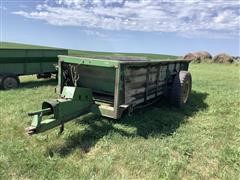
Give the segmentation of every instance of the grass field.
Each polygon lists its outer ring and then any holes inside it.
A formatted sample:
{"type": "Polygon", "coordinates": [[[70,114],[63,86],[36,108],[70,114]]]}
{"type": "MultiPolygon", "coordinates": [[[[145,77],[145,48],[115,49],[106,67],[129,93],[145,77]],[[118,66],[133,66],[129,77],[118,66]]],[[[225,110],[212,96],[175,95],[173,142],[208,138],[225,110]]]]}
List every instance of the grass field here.
{"type": "MultiPolygon", "coordinates": [[[[89,51],[77,50],[73,50],[69,49],[69,55],[75,55],[85,57],[101,58],[102,57],[136,57],[150,59],[174,59],[179,58],[176,56],[159,54],[155,54],[137,53],[123,53],[105,52],[89,51]]],[[[32,45],[24,44],[8,42],[0,42],[0,48],[8,48],[27,49],[55,49],[51,47],[32,45]]]]}
{"type": "Polygon", "coordinates": [[[205,64],[191,64],[190,68],[193,78],[193,90],[188,104],[182,109],[171,108],[164,100],[146,109],[136,112],[133,117],[125,117],[119,121],[96,117],[90,114],[66,124],[64,134],[57,136],[58,128],[43,134],[31,137],[25,135],[24,128],[28,126],[30,121],[27,112],[39,109],[43,100],[56,97],[54,90],[56,82],[52,80],[37,80],[33,77],[23,77],[21,88],[8,91],[0,91],[0,120],[1,124],[0,133],[0,179],[91,179],[158,179],[162,178],[173,179],[179,178],[192,179],[240,179],[240,101],[239,66],[235,64],[231,65],[205,64]]]}

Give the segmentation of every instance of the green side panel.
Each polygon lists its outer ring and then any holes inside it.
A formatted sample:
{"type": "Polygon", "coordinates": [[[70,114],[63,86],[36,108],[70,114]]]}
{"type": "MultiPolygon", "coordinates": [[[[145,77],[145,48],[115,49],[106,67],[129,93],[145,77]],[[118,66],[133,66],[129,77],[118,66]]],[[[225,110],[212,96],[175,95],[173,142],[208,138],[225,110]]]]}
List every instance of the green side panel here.
{"type": "Polygon", "coordinates": [[[0,64],[0,74],[6,74],[27,75],[35,74],[40,73],[56,72],[56,67],[55,69],[54,63],[49,62],[45,62],[43,63],[4,63],[0,64]]]}
{"type": "Polygon", "coordinates": [[[67,55],[69,51],[65,50],[57,50],[31,49],[0,49],[0,64],[3,63],[18,63],[37,62],[57,62],[58,60],[58,55],[67,55]]]}
{"type": "Polygon", "coordinates": [[[56,65],[57,67],[57,63],[47,62],[43,63],[41,63],[42,71],[43,72],[57,72],[56,65]]]}
{"type": "Polygon", "coordinates": [[[24,50],[19,50],[11,49],[13,50],[5,49],[0,49],[0,58],[6,58],[4,59],[11,57],[11,58],[24,57],[26,56],[26,51],[24,50]]]}
{"type": "Polygon", "coordinates": [[[54,64],[57,64],[58,60],[58,55],[61,55],[68,54],[68,50],[56,49],[50,49],[52,50],[44,49],[0,49],[0,74],[7,74],[26,75],[42,73],[57,72],[57,71],[54,64]]]}
{"type": "Polygon", "coordinates": [[[33,62],[31,63],[42,62],[53,62],[57,63],[58,59],[57,56],[55,57],[14,57],[0,58],[0,66],[3,63],[26,63],[33,62]]]}
{"type": "Polygon", "coordinates": [[[129,59],[128,57],[119,59],[116,57],[107,58],[107,56],[104,60],[104,58],[90,58],[74,56],[68,56],[60,55],[59,57],[60,61],[66,62],[68,63],[83,64],[93,66],[113,67],[117,67],[121,64],[131,64],[137,66],[142,66],[150,64],[156,64],[160,63],[164,64],[179,62],[189,63],[191,62],[190,60],[174,59],[149,59],[145,60],[137,59],[129,59]]]}
{"type": "Polygon", "coordinates": [[[66,62],[69,63],[79,64],[92,66],[107,67],[118,67],[119,63],[120,62],[116,60],[96,59],[80,57],[66,56],[59,56],[60,61],[66,62]]]}
{"type": "Polygon", "coordinates": [[[115,74],[115,68],[98,67],[94,66],[80,66],[78,70],[79,74],[79,83],[80,87],[84,87],[91,88],[96,92],[104,92],[112,94],[114,93],[115,74]]]}
{"type": "Polygon", "coordinates": [[[25,71],[25,64],[19,63],[13,63],[15,64],[11,63],[10,64],[4,63],[6,64],[0,64],[0,74],[23,74],[25,71]]]}
{"type": "Polygon", "coordinates": [[[46,62],[44,63],[26,63],[25,66],[25,70],[24,74],[30,74],[41,73],[56,72],[56,69],[53,63],[46,62]]]}
{"type": "Polygon", "coordinates": [[[26,63],[25,66],[26,67],[25,70],[24,74],[33,74],[37,72],[41,72],[41,67],[40,63],[26,63]]]}

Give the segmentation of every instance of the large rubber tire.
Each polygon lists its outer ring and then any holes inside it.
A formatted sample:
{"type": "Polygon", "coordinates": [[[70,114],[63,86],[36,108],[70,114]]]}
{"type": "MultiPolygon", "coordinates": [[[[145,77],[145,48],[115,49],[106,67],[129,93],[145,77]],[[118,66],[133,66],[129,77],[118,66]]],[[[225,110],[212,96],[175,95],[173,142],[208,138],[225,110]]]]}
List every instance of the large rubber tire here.
{"type": "Polygon", "coordinates": [[[191,74],[187,71],[180,71],[175,77],[173,81],[173,82],[170,93],[170,100],[171,104],[175,106],[176,107],[181,107],[186,103],[191,92],[192,86],[192,79],[191,74]]]}
{"type": "Polygon", "coordinates": [[[2,81],[2,85],[3,89],[7,90],[17,88],[19,87],[20,81],[18,77],[16,76],[7,76],[5,77],[4,77],[2,81]]]}

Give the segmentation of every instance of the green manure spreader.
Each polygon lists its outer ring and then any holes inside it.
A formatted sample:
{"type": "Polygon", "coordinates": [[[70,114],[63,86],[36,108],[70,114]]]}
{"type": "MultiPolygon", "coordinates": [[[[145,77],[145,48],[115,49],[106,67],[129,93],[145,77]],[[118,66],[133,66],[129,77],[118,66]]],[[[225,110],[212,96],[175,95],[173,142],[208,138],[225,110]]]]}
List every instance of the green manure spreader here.
{"type": "Polygon", "coordinates": [[[168,98],[173,105],[180,107],[186,103],[191,90],[192,83],[191,74],[187,71],[190,61],[182,60],[161,60],[115,59],[96,59],[67,56],[59,56],[58,86],[57,91],[59,94],[59,99],[46,101],[42,103],[42,109],[28,114],[33,117],[31,125],[26,130],[30,135],[44,132],[55,127],[60,126],[62,132],[65,123],[87,113],[91,113],[119,120],[124,112],[131,114],[135,109],[145,107],[154,103],[164,96],[168,98]]]}
{"type": "Polygon", "coordinates": [[[19,76],[26,75],[30,75],[37,74],[37,78],[50,78],[52,74],[57,74],[57,70],[55,66],[58,62],[58,55],[67,55],[69,50],[59,49],[22,49],[4,48],[0,48],[0,87],[4,89],[8,89],[17,88],[20,82],[19,80],[19,76]]]}

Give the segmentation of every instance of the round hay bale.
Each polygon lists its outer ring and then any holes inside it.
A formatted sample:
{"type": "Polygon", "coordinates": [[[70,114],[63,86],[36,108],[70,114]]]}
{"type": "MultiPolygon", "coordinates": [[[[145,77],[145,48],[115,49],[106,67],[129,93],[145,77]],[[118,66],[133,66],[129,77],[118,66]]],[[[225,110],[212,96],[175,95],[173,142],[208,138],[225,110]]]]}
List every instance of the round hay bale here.
{"type": "Polygon", "coordinates": [[[185,60],[194,60],[196,57],[194,53],[189,53],[187,54],[183,57],[185,60]]]}
{"type": "Polygon", "coordinates": [[[209,52],[203,51],[199,52],[196,52],[197,57],[198,57],[202,60],[208,59],[212,59],[212,56],[209,52]]]}
{"type": "Polygon", "coordinates": [[[232,57],[232,56],[229,55],[225,53],[220,53],[222,54],[219,54],[215,56],[214,55],[213,62],[218,63],[233,63],[234,61],[232,57]]]}
{"type": "Polygon", "coordinates": [[[200,63],[205,60],[210,59],[212,59],[212,55],[209,53],[205,51],[201,51],[199,52],[189,53],[184,56],[184,59],[189,60],[193,60],[193,62],[200,63]]]}

